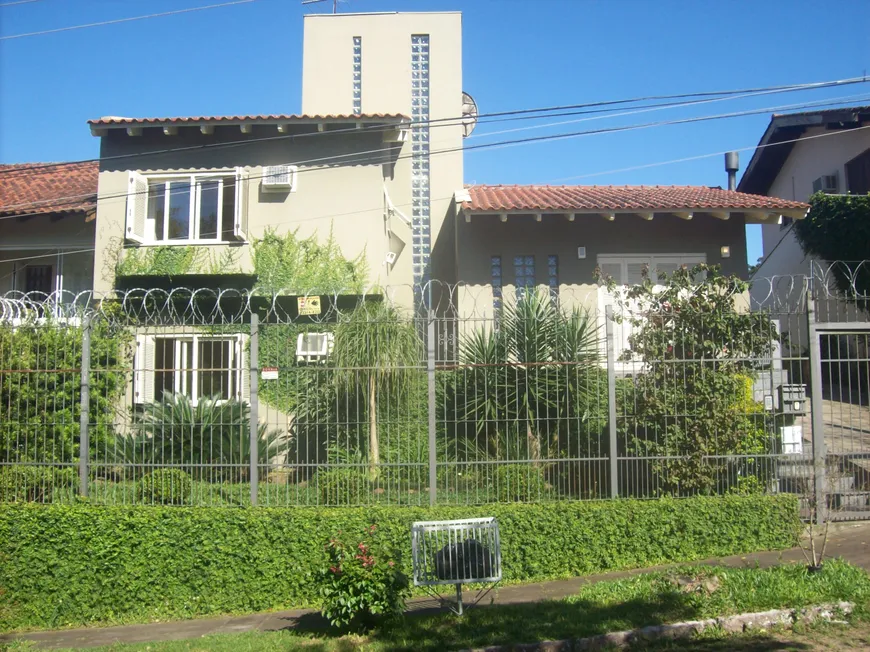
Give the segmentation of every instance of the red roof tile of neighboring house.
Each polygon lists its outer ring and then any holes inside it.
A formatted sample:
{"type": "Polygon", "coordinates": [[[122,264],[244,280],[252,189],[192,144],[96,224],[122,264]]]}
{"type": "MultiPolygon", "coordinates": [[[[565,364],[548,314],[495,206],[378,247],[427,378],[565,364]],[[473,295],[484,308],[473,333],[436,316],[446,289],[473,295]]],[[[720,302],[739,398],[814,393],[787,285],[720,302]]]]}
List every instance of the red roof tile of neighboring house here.
{"type": "Polygon", "coordinates": [[[373,113],[375,114],[339,114],[317,115],[293,114],[262,115],[213,116],[167,117],[134,118],[109,116],[87,121],[92,126],[129,126],[134,125],[143,126],[165,124],[182,125],[186,124],[211,123],[271,122],[316,121],[389,120],[389,121],[410,120],[408,116],[396,114],[373,113]]]}
{"type": "Polygon", "coordinates": [[[462,209],[474,212],[499,212],[514,211],[549,212],[594,211],[602,210],[615,211],[629,211],[636,210],[662,212],[673,210],[777,210],[806,211],[810,207],[804,203],[701,186],[495,186],[475,185],[467,188],[472,201],[462,203],[462,209]]]}
{"type": "Polygon", "coordinates": [[[75,212],[84,212],[94,208],[96,204],[99,166],[98,162],[78,162],[74,163],[50,164],[35,163],[0,165],[0,214],[19,214],[75,212]]]}

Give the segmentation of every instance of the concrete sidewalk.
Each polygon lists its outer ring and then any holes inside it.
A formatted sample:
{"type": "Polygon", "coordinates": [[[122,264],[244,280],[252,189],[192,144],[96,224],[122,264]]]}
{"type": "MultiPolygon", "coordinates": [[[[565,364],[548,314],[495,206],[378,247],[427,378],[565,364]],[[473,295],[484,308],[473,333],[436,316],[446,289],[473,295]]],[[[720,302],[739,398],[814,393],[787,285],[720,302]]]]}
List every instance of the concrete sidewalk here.
{"type": "MultiPolygon", "coordinates": [[[[214,634],[239,633],[255,630],[270,631],[292,628],[301,617],[315,612],[311,610],[290,610],[249,615],[125,626],[37,632],[17,635],[18,639],[32,642],[44,649],[97,647],[119,643],[137,643],[153,641],[191,639],[214,634]]],[[[500,587],[483,600],[488,604],[491,596],[494,604],[528,603],[567,597],[577,592],[582,586],[601,581],[618,579],[662,569],[668,566],[614,572],[550,582],[500,587]]],[[[870,522],[836,524],[831,527],[826,557],[841,557],[870,572],[870,522]]],[[[736,567],[749,566],[769,567],[785,562],[805,562],[799,547],[785,551],[765,552],[705,560],[699,563],[736,567]]],[[[418,613],[440,609],[436,600],[423,598],[412,600],[409,605],[409,612],[418,613]]],[[[16,639],[16,635],[0,635],[0,644],[16,639]]],[[[476,594],[466,593],[464,598],[470,602],[476,594]]]]}

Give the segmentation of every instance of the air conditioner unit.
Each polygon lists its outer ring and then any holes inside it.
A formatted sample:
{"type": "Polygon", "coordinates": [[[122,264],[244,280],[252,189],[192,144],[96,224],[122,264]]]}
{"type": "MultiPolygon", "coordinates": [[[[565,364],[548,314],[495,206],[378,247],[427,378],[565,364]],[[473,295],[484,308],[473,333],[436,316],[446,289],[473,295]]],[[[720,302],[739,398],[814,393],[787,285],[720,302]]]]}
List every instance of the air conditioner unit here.
{"type": "Polygon", "coordinates": [[[820,177],[813,182],[813,192],[823,192],[827,194],[835,194],[839,193],[838,175],[839,174],[825,175],[820,177]]]}
{"type": "Polygon", "coordinates": [[[263,173],[262,186],[264,190],[273,191],[294,192],[296,188],[296,176],[297,170],[296,166],[286,165],[279,165],[275,166],[266,166],[263,173]]]}
{"type": "Polygon", "coordinates": [[[300,333],[297,338],[296,356],[297,362],[304,363],[324,362],[332,351],[334,344],[334,337],[333,333],[300,333]]]}

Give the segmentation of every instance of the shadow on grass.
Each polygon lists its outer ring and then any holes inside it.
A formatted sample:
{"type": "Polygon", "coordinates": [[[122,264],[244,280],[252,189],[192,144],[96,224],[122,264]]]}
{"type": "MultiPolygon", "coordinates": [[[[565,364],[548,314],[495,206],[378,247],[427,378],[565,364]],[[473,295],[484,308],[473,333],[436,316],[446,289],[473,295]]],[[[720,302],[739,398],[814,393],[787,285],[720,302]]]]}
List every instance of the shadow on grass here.
{"type": "Polygon", "coordinates": [[[772,636],[765,634],[755,635],[738,635],[716,639],[698,639],[664,640],[647,643],[638,643],[627,648],[634,651],[667,652],[689,651],[698,652],[763,652],[781,650],[797,651],[816,649],[804,642],[774,639],[772,636]]]}
{"type": "MultiPolygon", "coordinates": [[[[403,621],[389,626],[383,625],[368,632],[366,638],[379,650],[440,650],[510,644],[534,643],[540,641],[583,637],[659,624],[698,619],[699,613],[697,596],[676,589],[644,598],[632,599],[604,606],[580,599],[569,601],[550,601],[528,604],[479,606],[470,610],[461,618],[449,613],[427,609],[408,615],[403,621]]],[[[652,644],[657,647],[638,647],[634,649],[711,650],[738,650],[787,649],[787,645],[773,640],[739,638],[723,640],[670,641],[652,644]]],[[[288,628],[298,633],[330,638],[336,645],[342,632],[333,628],[318,614],[308,614],[297,619],[288,619],[288,628]]],[[[809,649],[792,644],[790,649],[809,649]]]]}

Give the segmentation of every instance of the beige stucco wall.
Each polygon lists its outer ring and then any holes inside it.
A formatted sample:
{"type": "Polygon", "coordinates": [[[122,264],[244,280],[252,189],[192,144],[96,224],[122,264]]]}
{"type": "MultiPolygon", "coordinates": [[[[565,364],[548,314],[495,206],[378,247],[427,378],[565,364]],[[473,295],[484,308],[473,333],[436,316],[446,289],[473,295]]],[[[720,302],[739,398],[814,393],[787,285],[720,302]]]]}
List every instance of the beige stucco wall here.
{"type": "MultiPolygon", "coordinates": [[[[430,175],[432,262],[432,277],[450,282],[456,281],[452,225],[454,192],[463,187],[462,127],[457,121],[444,121],[460,117],[462,105],[462,15],[458,12],[442,13],[422,12],[418,13],[322,14],[305,16],[304,28],[303,87],[302,109],[305,114],[351,114],[353,107],[353,37],[362,37],[362,113],[411,113],[411,35],[428,34],[429,38],[430,73],[429,116],[433,123],[430,128],[430,175]]],[[[409,154],[409,146],[402,154],[409,154]]]]}
{"type": "Polygon", "coordinates": [[[469,224],[461,215],[457,222],[459,274],[463,287],[456,298],[460,315],[492,316],[491,256],[501,255],[505,301],[512,301],[515,295],[513,257],[533,254],[536,258],[536,280],[542,290],[547,286],[547,255],[558,255],[560,290],[563,304],[579,304],[597,310],[598,292],[593,276],[599,254],[703,254],[709,264],[720,264],[724,273],[746,277],[745,219],[735,212],[727,222],[697,212],[693,220],[687,221],[671,215],[656,215],[651,222],[632,215],[618,215],[612,223],[596,215],[578,215],[573,223],[562,215],[544,215],[539,223],[531,216],[510,216],[505,224],[495,215],[473,215],[469,224]],[[731,256],[724,260],[719,252],[722,246],[730,246],[731,256]],[[577,248],[586,246],[586,259],[579,259],[577,248]]]}
{"type": "MultiPolygon", "coordinates": [[[[238,127],[217,127],[214,136],[204,136],[194,129],[184,129],[176,136],[165,136],[161,129],[146,129],[142,136],[128,136],[122,131],[114,131],[102,139],[101,154],[106,159],[100,171],[94,283],[96,290],[105,291],[112,287],[116,256],[124,234],[128,165],[122,158],[116,162],[111,157],[135,153],[135,169],[145,175],[197,171],[204,172],[245,167],[250,177],[247,206],[249,241],[261,237],[268,228],[283,234],[296,228],[302,238],[315,233],[324,240],[331,229],[345,256],[353,258],[364,252],[369,266],[371,283],[392,284],[410,282],[410,246],[406,247],[393,268],[389,269],[382,264],[389,248],[384,206],[383,189],[385,183],[393,201],[403,211],[410,211],[410,168],[407,159],[396,160],[407,145],[394,145],[390,164],[380,165],[381,154],[360,164],[348,164],[334,158],[331,167],[322,168],[322,159],[363,152],[384,147],[380,132],[373,131],[304,137],[293,140],[283,138],[231,147],[148,154],[157,150],[189,147],[197,144],[244,140],[238,127]],[[294,164],[299,166],[296,192],[262,192],[263,165],[294,164]]],[[[215,255],[231,247],[236,251],[241,271],[253,272],[250,242],[208,245],[215,255]]],[[[253,127],[250,139],[274,137],[279,135],[275,126],[253,127]]],[[[410,243],[410,232],[404,224],[394,219],[391,227],[401,237],[410,243]]]]}

